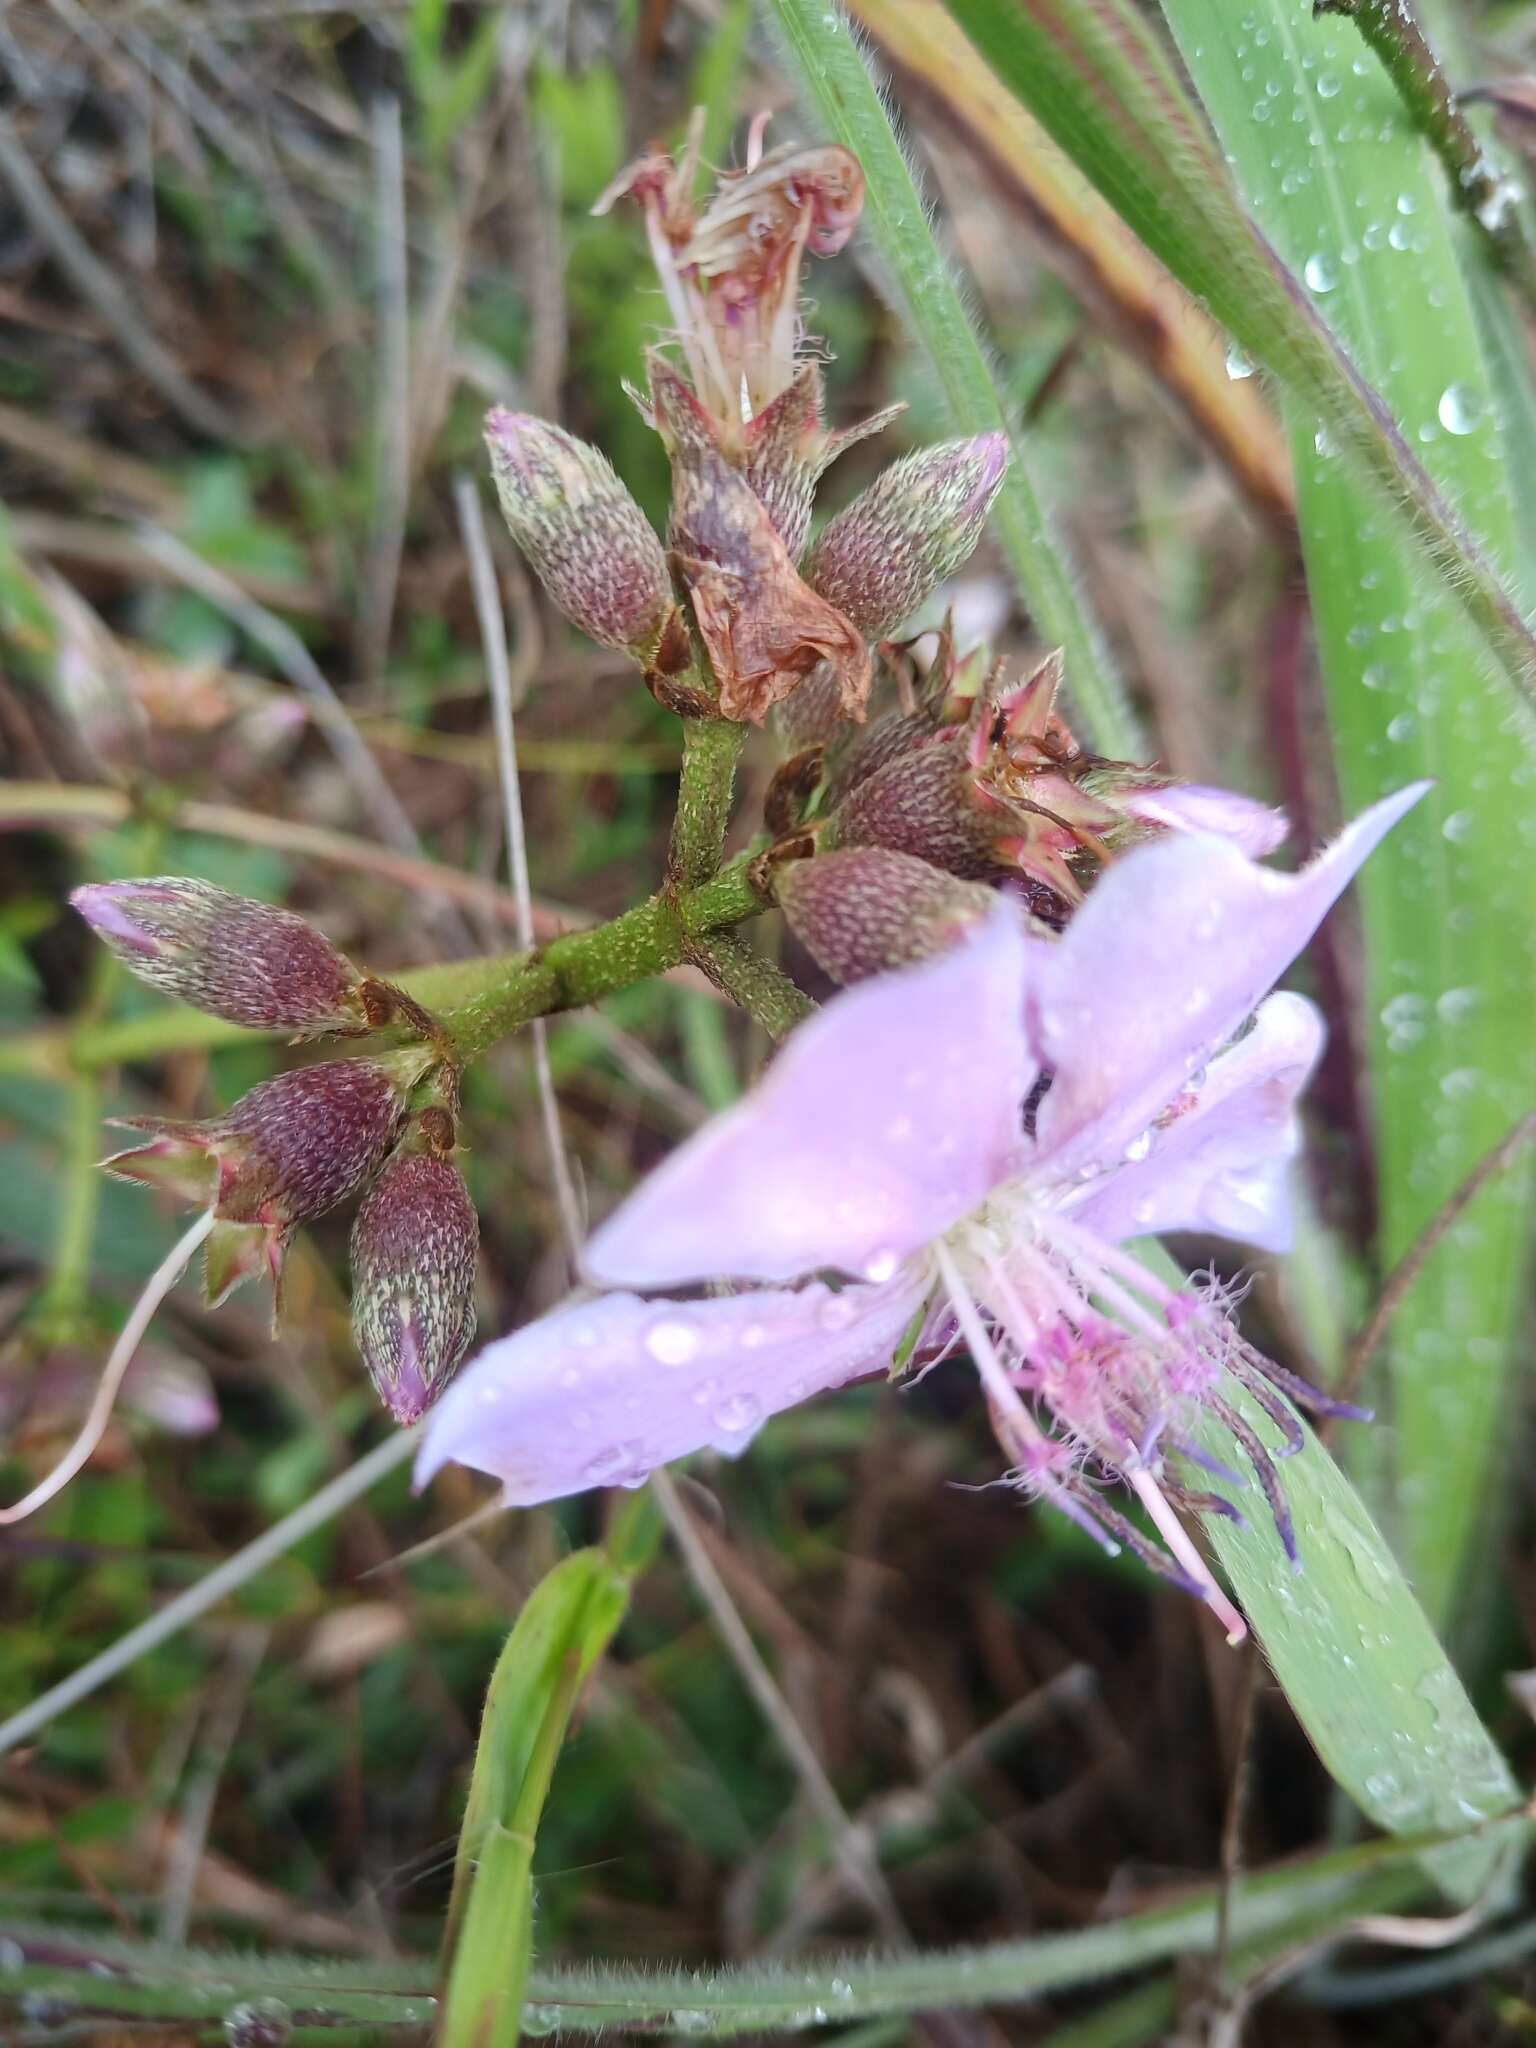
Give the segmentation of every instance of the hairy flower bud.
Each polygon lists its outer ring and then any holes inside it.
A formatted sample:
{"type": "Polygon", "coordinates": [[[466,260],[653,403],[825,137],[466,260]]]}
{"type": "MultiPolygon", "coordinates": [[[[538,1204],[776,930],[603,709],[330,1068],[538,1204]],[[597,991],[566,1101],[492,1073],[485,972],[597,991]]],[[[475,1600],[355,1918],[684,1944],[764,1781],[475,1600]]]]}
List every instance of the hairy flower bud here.
{"type": "Polygon", "coordinates": [[[370,1027],[361,992],[363,977],[338,949],[302,917],[262,902],[239,897],[195,878],[157,877],[83,886],[72,893],[71,902],[118,960],[140,979],[226,1021],[261,1030],[284,1030],[306,1034],[364,1032],[370,1027]]]}
{"type": "Polygon", "coordinates": [[[393,1141],[410,1091],[436,1057],[424,1048],[382,1058],[337,1060],[285,1072],[251,1090],[220,1118],[189,1122],[150,1118],[120,1119],[125,1126],[146,1133],[151,1141],[106,1160],[108,1172],[167,1189],[189,1205],[211,1204],[216,1223],[208,1240],[205,1279],[209,1303],[216,1306],[238,1283],[266,1267],[279,1297],[286,1248],[297,1226],[334,1208],[371,1176],[393,1141]]]}
{"type": "Polygon", "coordinates": [[[974,551],[1009,462],[1006,436],[998,432],[923,450],[893,465],[828,525],[811,550],[804,569],[805,579],[870,639],[887,637],[974,551]]]}
{"type": "MultiPolygon", "coordinates": [[[[825,469],[850,447],[882,430],[906,408],[899,402],[843,431],[832,433],[825,425],[821,367],[814,359],[805,364],[792,384],[741,429],[743,445],[743,475],[764,505],[793,562],[800,559],[809,533],[816,485],[825,469]]],[[[725,429],[720,431],[724,452],[730,452],[725,429]]]]}
{"type": "Polygon", "coordinates": [[[547,421],[497,408],[487,415],[485,434],[497,494],[507,525],[556,605],[570,621],[596,641],[646,661],[654,654],[675,605],[665,557],[658,537],[606,458],[597,450],[547,421]]]}
{"type": "Polygon", "coordinates": [[[465,1355],[475,1331],[474,1287],[479,1222],[462,1175],[452,1161],[428,1151],[400,1151],[384,1165],[361,1205],[352,1231],[353,1323],[356,1342],[381,1399],[399,1425],[411,1425],[437,1400],[465,1355]]]}
{"type": "Polygon", "coordinates": [[[964,881],[910,855],[879,847],[859,847],[786,862],[772,870],[775,896],[791,928],[823,971],[845,985],[891,969],[912,965],[948,947],[997,907],[996,892],[979,883],[964,881]]]}

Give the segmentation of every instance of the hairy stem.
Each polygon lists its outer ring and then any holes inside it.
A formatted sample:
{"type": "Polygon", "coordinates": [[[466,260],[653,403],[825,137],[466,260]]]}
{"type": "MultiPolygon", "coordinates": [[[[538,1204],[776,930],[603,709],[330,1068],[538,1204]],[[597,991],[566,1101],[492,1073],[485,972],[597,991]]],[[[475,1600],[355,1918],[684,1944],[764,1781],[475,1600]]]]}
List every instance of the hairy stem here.
{"type": "Polygon", "coordinates": [[[1351,18],[1389,76],[1410,118],[1437,154],[1446,174],[1451,205],[1468,215],[1486,245],[1490,257],[1531,305],[1536,305],[1536,253],[1526,236],[1514,183],[1501,173],[1468,121],[1408,0],[1314,0],[1314,12],[1351,18]]]}
{"type": "Polygon", "coordinates": [[[777,1042],[816,1008],[815,1003],[772,962],[742,938],[727,932],[712,935],[690,948],[690,958],[729,999],[748,1013],[769,1037],[777,1042]]]}
{"type": "Polygon", "coordinates": [[[708,880],[719,869],[729,817],[736,769],[744,741],[745,728],[736,722],[714,718],[690,718],[683,721],[684,742],[678,796],[669,854],[669,885],[674,889],[694,887],[708,880]]]}

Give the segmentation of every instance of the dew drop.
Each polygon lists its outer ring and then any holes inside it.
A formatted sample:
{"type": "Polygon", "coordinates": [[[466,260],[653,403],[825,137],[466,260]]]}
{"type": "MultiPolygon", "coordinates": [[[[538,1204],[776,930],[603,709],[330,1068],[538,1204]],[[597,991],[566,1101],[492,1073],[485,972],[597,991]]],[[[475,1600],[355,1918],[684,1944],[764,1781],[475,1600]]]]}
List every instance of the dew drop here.
{"type": "Polygon", "coordinates": [[[894,1274],[899,1263],[898,1255],[893,1250],[883,1249],[873,1254],[865,1264],[864,1270],[865,1276],[872,1283],[879,1284],[889,1280],[894,1274]]]}
{"type": "Polygon", "coordinates": [[[1230,380],[1239,381],[1252,377],[1255,368],[1252,363],[1234,343],[1228,348],[1225,359],[1226,372],[1230,380]]]}
{"type": "Polygon", "coordinates": [[[757,1426],[763,1416],[762,1404],[750,1394],[742,1393],[730,1397],[713,1412],[713,1424],[722,1431],[734,1435],[744,1434],[757,1426]]]}
{"type": "Polygon", "coordinates": [[[1127,1162],[1134,1163],[1145,1159],[1150,1152],[1152,1141],[1152,1132],[1148,1129],[1129,1142],[1124,1149],[1124,1157],[1127,1162]]]}
{"type": "Polygon", "coordinates": [[[1316,90],[1319,98],[1328,99],[1336,96],[1341,89],[1342,82],[1336,74],[1328,73],[1320,76],[1316,82],[1316,90]]]}
{"type": "Polygon", "coordinates": [[[1332,258],[1323,252],[1316,252],[1307,258],[1303,268],[1303,278],[1309,289],[1320,295],[1328,293],[1336,287],[1338,280],[1337,268],[1332,258]]]}
{"type": "Polygon", "coordinates": [[[684,1365],[696,1355],[699,1347],[699,1337],[695,1328],[681,1317],[671,1316],[654,1323],[644,1335],[644,1348],[658,1363],[672,1367],[684,1365]]]}
{"type": "Polygon", "coordinates": [[[1416,736],[1418,729],[1418,722],[1412,713],[1403,713],[1393,718],[1385,729],[1388,740],[1399,744],[1408,742],[1416,736]]]}
{"type": "Polygon", "coordinates": [[[1439,421],[1447,432],[1456,435],[1471,434],[1483,420],[1485,407],[1481,395],[1469,386],[1453,383],[1442,393],[1437,409],[1439,421]]]}

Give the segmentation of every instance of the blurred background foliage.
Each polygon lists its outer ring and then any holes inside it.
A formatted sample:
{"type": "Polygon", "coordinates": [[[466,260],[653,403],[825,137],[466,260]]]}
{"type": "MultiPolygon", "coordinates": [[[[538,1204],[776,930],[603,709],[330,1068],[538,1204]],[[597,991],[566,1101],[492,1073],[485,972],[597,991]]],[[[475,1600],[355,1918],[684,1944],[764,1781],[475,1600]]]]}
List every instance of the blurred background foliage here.
{"type": "MultiPolygon", "coordinates": [[[[108,1115],[222,1107],[290,1055],[160,1032],[165,1006],[102,966],[61,900],[81,880],[177,871],[298,908],[381,973],[510,943],[489,707],[451,480],[480,467],[479,416],[494,401],[549,414],[602,447],[658,520],[667,494],[661,448],[623,392],[664,315],[635,219],[589,208],[623,162],[707,107],[707,156],[727,164],[753,111],[774,110],[772,137],[812,132],[747,0],[331,5],[325,0],[17,0],[0,23],[0,1171],[0,1410],[11,1498],[69,1434],[111,1333],[174,1230],[152,1199],[94,1175],[108,1115]],[[409,847],[327,747],[313,668],[338,689],[419,842],[409,847]],[[64,1031],[121,1026],[119,1060],[72,1067],[64,1031]]],[[[897,1403],[868,1388],[779,1419],[740,1466],[701,1464],[688,1491],[708,1550],[923,1948],[1090,1925],[1109,1908],[1158,1906],[1219,1869],[1238,1757],[1249,1759],[1245,1857],[1257,1866],[1347,1835],[1324,1775],[1265,1675],[1213,1644],[1200,1611],[1001,1490],[981,1404],[940,1374],[897,1403]]],[[[601,1496],[453,1530],[483,1493],[456,1471],[418,1501],[400,1473],[0,1765],[0,1897],[15,1913],[171,1939],[236,1937],[365,1958],[431,1952],[441,1927],[480,1699],[513,1615],[550,1566],[606,1527],[601,1496]]],[[[1325,719],[1278,422],[1240,355],[1191,375],[1220,418],[1201,432],[1156,326],[1118,321],[1066,245],[868,8],[939,218],[1136,713],[1171,771],[1284,801],[1316,839],[1337,820],[1325,719]]],[[[705,1964],[885,1938],[672,1554],[647,1569],[558,1767],[537,1850],[540,1953],[705,1964]]],[[[100,1455],[44,1517],[0,1534],[0,1717],[17,1709],[339,1472],[381,1429],[349,1343],[342,1218],[299,1241],[282,1332],[243,1294],[215,1318],[178,1293],[100,1455]]],[[[576,640],[496,541],[511,618],[534,885],[544,931],[634,902],[662,869],[677,731],[619,661],[576,640]]],[[[551,1030],[565,1134],[595,1212],[756,1071],[765,1049],[740,1018],[686,979],[646,985],[551,1030]]],[[[1380,1278],[1356,1031],[1357,941],[1340,918],[1312,957],[1311,982],[1337,1027],[1315,1095],[1306,1257],[1257,1283],[1253,1328],[1282,1359],[1335,1361],[1380,1278]]],[[[514,1044],[470,1075],[465,1166],[482,1218],[481,1326],[501,1331],[554,1300],[565,1282],[529,1064],[514,1044]]],[[[892,454],[947,431],[946,397],[861,240],[812,280],[837,423],[905,398],[903,421],[833,471],[823,505],[841,504],[892,454]]],[[[1536,2004],[1518,1963],[1365,2005],[1262,2008],[1252,2040],[1528,2040],[1536,2004]]],[[[1502,1680],[1533,1662],[1529,1485],[1511,1457],[1474,1585],[1484,1617],[1467,1669],[1477,1702],[1519,1767],[1532,1756],[1528,1714],[1502,1680]]],[[[882,2023],[859,2039],[1150,2040],[1146,2016],[1094,2034],[1071,1995],[1006,2018],[882,2023]]],[[[995,546],[949,591],[963,632],[1023,661],[1036,641],[995,546]]],[[[1536,47],[1536,13],[1508,5],[1463,10],[1462,78],[1518,74],[1536,47]]],[[[1527,1386],[1518,1371],[1497,1380],[1501,1443],[1524,1431],[1527,1386]]],[[[752,830],[773,758],[751,751],[737,844],[752,830]]]]}

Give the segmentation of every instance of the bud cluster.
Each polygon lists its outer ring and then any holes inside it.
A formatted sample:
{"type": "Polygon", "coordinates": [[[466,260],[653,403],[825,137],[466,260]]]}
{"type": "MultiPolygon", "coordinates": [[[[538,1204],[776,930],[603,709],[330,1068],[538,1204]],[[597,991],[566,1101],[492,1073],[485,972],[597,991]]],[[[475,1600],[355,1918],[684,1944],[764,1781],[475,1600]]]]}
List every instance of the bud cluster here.
{"type": "MultiPolygon", "coordinates": [[[[1229,792],[1181,784],[1153,771],[1095,756],[1079,746],[1056,706],[1064,672],[1060,652],[1050,655],[1017,686],[1001,687],[976,652],[958,661],[946,631],[919,702],[888,713],[826,750],[815,818],[770,818],[780,840],[758,863],[757,873],[812,956],[840,982],[903,965],[941,949],[981,914],[997,886],[1014,888],[1037,921],[1060,930],[1106,864],[1138,842],[1170,830],[1215,831],[1252,856],[1272,850],[1287,829],[1280,813],[1229,792]]],[[[807,755],[798,755],[784,770],[803,791],[807,755]]]]}
{"type": "Polygon", "coordinates": [[[547,421],[495,411],[486,424],[492,469],[505,520],[557,607],[588,636],[637,658],[659,700],[678,710],[755,723],[809,685],[833,695],[838,720],[863,720],[873,677],[872,645],[907,619],[974,551],[1008,464],[1007,438],[999,432],[919,452],[896,464],[833,520],[807,553],[816,483],[844,449],[885,425],[900,407],[838,433],[827,427],[820,365],[802,343],[799,270],[806,251],[829,256],[849,240],[862,208],[864,180],[856,159],[839,147],[761,149],[761,122],[754,124],[746,168],[722,176],[710,198],[697,205],[698,126],[679,161],[655,149],[627,168],[597,203],[600,213],[626,195],[640,205],[683,362],[653,350],[640,410],[661,437],[671,464],[672,495],[665,549],[603,456],[547,421]]]}
{"type": "Polygon", "coordinates": [[[413,1421],[431,1404],[458,1365],[472,1337],[478,1221],[462,1176],[453,1164],[458,1074],[435,1020],[401,990],[359,972],[320,932],[296,915],[189,878],[161,877],[85,886],[71,900],[117,958],[139,978],[231,1023],[304,1035],[361,1035],[397,1021],[421,1041],[397,1050],[297,1067],[252,1088],[221,1116],[195,1121],[142,1117],[119,1119],[144,1140],[104,1162],[111,1174],[161,1189],[212,1214],[205,1254],[205,1295],[213,1306],[249,1277],[269,1275],[279,1313],[285,1259],[296,1230],[366,1189],[353,1236],[356,1332],[361,1352],[383,1400],[399,1421],[413,1421]]]}

